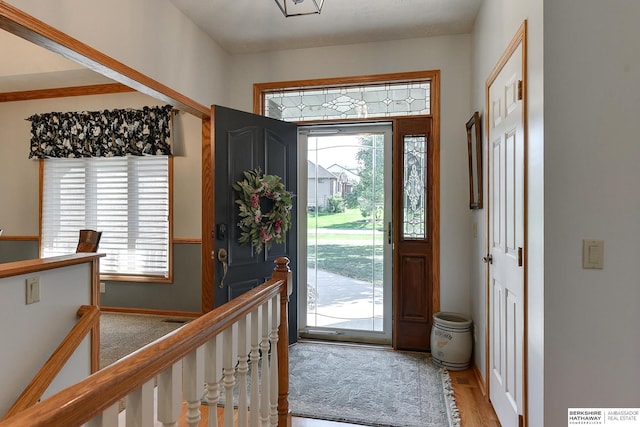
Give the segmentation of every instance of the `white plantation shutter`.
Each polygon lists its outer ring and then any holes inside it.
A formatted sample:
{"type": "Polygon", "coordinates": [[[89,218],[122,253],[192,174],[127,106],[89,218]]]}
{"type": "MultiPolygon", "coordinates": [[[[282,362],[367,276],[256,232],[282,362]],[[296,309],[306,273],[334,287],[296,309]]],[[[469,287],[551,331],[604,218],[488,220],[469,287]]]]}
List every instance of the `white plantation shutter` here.
{"type": "Polygon", "coordinates": [[[45,159],[44,164],[44,176],[42,204],[42,256],[51,256],[74,253],[78,242],[79,230],[85,228],[94,229],[102,232],[98,252],[107,254],[100,262],[101,274],[112,275],[160,276],[166,278],[169,274],[169,168],[167,156],[128,157],[63,159],[45,159]]]}

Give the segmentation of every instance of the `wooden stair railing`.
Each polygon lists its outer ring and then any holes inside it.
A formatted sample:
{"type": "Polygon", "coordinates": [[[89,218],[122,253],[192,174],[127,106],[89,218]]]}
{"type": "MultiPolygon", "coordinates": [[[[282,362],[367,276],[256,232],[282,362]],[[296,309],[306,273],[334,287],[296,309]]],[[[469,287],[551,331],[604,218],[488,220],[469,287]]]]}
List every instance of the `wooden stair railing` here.
{"type": "Polygon", "coordinates": [[[97,323],[99,319],[100,312],[98,306],[89,306],[83,305],[78,309],[77,314],[80,319],[66,336],[51,356],[35,376],[16,401],[4,416],[3,420],[8,418],[29,407],[33,406],[41,397],[44,393],[86,336],[97,323]]]}
{"type": "MultiPolygon", "coordinates": [[[[238,426],[271,426],[290,427],[291,419],[288,404],[288,348],[287,307],[292,285],[288,258],[278,258],[271,280],[190,322],[173,332],[90,376],[74,385],[0,422],[0,426],[61,427],[79,426],[86,423],[90,427],[117,426],[119,402],[125,397],[126,413],[126,425],[153,425],[156,419],[163,425],[170,426],[177,425],[183,402],[187,402],[186,421],[190,427],[197,426],[200,420],[200,407],[203,396],[215,415],[220,396],[217,385],[222,384],[225,394],[224,427],[233,426],[234,398],[234,385],[238,379],[238,426]],[[242,390],[247,384],[247,372],[250,365],[251,371],[250,405],[247,409],[247,395],[242,390]],[[157,379],[157,413],[154,413],[154,383],[157,379]],[[257,367],[261,365],[261,375],[257,374],[257,367]]],[[[209,416],[209,426],[217,426],[217,417],[209,416]]]]}

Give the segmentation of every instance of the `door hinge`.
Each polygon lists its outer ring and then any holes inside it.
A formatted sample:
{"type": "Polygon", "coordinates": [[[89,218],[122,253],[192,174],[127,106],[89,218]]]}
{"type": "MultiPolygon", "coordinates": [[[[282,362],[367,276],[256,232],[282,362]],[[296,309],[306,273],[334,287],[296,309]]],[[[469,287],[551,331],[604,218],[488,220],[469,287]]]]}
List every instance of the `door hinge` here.
{"type": "Polygon", "coordinates": [[[518,267],[522,267],[523,265],[523,249],[522,247],[518,247],[518,267]]]}
{"type": "Polygon", "coordinates": [[[517,84],[517,92],[518,100],[522,100],[523,98],[523,81],[521,80],[519,80],[517,84]]]}

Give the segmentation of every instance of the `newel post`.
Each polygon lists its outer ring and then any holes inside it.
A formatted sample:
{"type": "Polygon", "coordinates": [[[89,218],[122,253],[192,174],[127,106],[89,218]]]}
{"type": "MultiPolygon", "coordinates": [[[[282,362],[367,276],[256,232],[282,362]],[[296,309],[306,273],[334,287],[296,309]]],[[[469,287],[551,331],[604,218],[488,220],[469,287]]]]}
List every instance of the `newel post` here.
{"type": "Polygon", "coordinates": [[[286,284],[282,289],[280,296],[280,322],[278,332],[277,350],[278,354],[278,427],[291,427],[291,421],[288,398],[289,390],[289,365],[288,344],[289,340],[288,335],[288,301],[292,291],[292,275],[289,266],[289,259],[285,257],[280,257],[275,260],[276,266],[272,275],[272,279],[280,280],[284,280],[286,284]]]}

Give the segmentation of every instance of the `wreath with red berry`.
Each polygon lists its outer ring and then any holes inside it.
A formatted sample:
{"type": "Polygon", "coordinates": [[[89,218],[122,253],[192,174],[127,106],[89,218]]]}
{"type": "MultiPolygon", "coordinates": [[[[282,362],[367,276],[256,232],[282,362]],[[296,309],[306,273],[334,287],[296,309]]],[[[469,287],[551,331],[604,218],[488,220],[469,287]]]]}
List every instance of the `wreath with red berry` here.
{"type": "Polygon", "coordinates": [[[273,243],[284,243],[286,235],[291,226],[292,194],[285,189],[280,177],[273,175],[264,175],[258,167],[257,169],[244,172],[245,179],[236,182],[232,187],[238,193],[239,197],[235,202],[239,207],[239,215],[240,219],[238,225],[241,231],[238,241],[242,244],[250,242],[259,254],[262,250],[264,244],[268,250],[273,243]]]}

